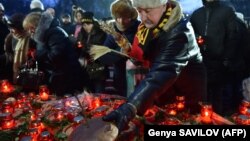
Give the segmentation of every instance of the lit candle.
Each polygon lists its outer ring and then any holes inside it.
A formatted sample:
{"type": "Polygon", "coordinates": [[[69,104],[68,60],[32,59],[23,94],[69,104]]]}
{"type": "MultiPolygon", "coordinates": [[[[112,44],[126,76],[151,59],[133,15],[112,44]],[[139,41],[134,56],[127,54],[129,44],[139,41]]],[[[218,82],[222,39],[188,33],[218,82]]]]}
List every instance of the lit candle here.
{"type": "Polygon", "coordinates": [[[144,114],[144,118],[145,117],[147,121],[152,122],[156,121],[155,120],[155,117],[156,111],[152,108],[149,109],[148,108],[144,114]]]}
{"type": "Polygon", "coordinates": [[[30,128],[29,131],[28,136],[29,134],[32,138],[32,141],[37,141],[39,133],[37,128],[30,128]]]}
{"type": "Polygon", "coordinates": [[[39,87],[39,93],[41,100],[46,101],[49,99],[49,90],[47,86],[45,85],[43,85],[39,87]]]}
{"type": "Polygon", "coordinates": [[[250,107],[250,102],[249,102],[245,100],[243,100],[240,105],[239,108],[239,112],[244,115],[250,115],[249,111],[250,107]]]}
{"type": "Polygon", "coordinates": [[[12,102],[10,101],[4,101],[2,104],[2,112],[5,113],[13,113],[14,111],[14,107],[12,102]]]}
{"type": "Polygon", "coordinates": [[[202,123],[209,124],[212,122],[212,117],[211,119],[213,111],[212,106],[211,104],[202,104],[201,107],[201,119],[202,123]]]}
{"type": "Polygon", "coordinates": [[[29,112],[30,113],[30,117],[31,121],[33,121],[37,120],[37,115],[35,113],[35,111],[34,113],[31,109],[29,112]]]}
{"type": "Polygon", "coordinates": [[[12,114],[8,113],[2,113],[4,114],[0,114],[0,116],[1,126],[3,130],[10,129],[12,129],[15,125],[15,121],[12,116],[12,114]]]}
{"type": "Polygon", "coordinates": [[[170,104],[166,106],[166,114],[169,115],[175,116],[177,113],[176,108],[176,104],[170,104]]]}
{"type": "Polygon", "coordinates": [[[82,42],[80,41],[77,42],[77,47],[80,48],[84,47],[83,46],[82,42]]]}
{"type": "Polygon", "coordinates": [[[176,106],[178,111],[180,111],[184,109],[185,105],[185,97],[183,96],[176,96],[176,106]]]}
{"type": "Polygon", "coordinates": [[[91,109],[95,109],[99,107],[100,107],[101,103],[101,102],[100,98],[96,97],[92,100],[92,104],[91,102],[92,106],[91,104],[91,109]]]}
{"type": "Polygon", "coordinates": [[[175,118],[166,118],[165,121],[161,122],[160,125],[180,125],[181,123],[181,121],[175,118]]]}
{"type": "Polygon", "coordinates": [[[64,117],[64,112],[62,111],[57,111],[56,113],[55,111],[54,118],[56,121],[61,121],[64,117]]]}
{"type": "Polygon", "coordinates": [[[3,80],[2,79],[1,84],[0,92],[7,94],[13,92],[14,88],[10,83],[8,80],[3,80]]]}

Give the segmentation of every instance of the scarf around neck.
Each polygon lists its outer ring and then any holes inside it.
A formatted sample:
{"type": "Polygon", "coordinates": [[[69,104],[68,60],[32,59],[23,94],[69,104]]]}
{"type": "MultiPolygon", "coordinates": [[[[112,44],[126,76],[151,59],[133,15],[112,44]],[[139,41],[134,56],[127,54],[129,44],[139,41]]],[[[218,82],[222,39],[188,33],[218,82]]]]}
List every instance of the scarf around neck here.
{"type": "Polygon", "coordinates": [[[161,31],[163,31],[163,29],[164,25],[168,22],[169,18],[171,15],[173,7],[169,4],[167,4],[167,8],[166,8],[167,10],[166,11],[161,18],[157,26],[151,29],[148,29],[144,24],[140,24],[138,28],[138,33],[137,31],[136,38],[138,39],[139,45],[144,51],[147,47],[150,41],[158,36],[161,31]]]}

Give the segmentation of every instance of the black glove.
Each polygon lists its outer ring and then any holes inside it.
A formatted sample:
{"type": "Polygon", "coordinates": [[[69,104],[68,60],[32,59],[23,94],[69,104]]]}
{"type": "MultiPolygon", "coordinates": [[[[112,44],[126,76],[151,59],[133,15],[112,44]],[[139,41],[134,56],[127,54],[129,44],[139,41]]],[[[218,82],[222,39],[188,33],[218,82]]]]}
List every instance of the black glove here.
{"type": "Polygon", "coordinates": [[[107,115],[102,118],[105,121],[114,121],[114,122],[118,128],[119,130],[119,132],[123,130],[129,122],[131,120],[135,117],[136,113],[136,108],[133,104],[129,103],[126,103],[122,105],[117,109],[113,111],[107,115]]]}

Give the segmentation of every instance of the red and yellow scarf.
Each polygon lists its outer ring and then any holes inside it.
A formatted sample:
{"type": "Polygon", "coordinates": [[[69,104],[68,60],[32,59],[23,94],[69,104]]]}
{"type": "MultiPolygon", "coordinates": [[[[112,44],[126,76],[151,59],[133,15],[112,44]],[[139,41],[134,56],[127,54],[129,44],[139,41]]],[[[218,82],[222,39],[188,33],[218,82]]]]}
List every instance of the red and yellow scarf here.
{"type": "Polygon", "coordinates": [[[150,41],[158,36],[163,29],[164,25],[168,22],[169,18],[171,15],[173,9],[172,5],[168,4],[166,9],[167,9],[165,13],[161,18],[159,23],[155,28],[151,29],[146,28],[144,24],[140,24],[138,28],[138,30],[134,39],[132,47],[130,54],[130,56],[134,58],[139,61],[143,62],[144,66],[149,66],[149,62],[147,61],[145,61],[145,59],[143,56],[144,52],[148,45],[150,41]]]}

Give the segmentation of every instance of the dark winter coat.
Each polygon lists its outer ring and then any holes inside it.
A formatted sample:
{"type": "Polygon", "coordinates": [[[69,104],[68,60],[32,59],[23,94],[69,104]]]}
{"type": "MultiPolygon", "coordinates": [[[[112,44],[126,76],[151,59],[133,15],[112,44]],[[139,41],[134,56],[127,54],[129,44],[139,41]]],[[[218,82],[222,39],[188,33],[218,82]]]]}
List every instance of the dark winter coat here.
{"type": "Polygon", "coordinates": [[[82,45],[82,48],[79,49],[79,57],[88,60],[87,66],[85,66],[90,79],[90,81],[97,81],[106,79],[108,74],[107,73],[107,67],[103,64],[99,62],[97,61],[99,60],[94,61],[90,58],[89,51],[91,47],[91,45],[103,45],[107,35],[100,27],[97,21],[95,21],[94,20],[92,32],[88,33],[83,29],[85,28],[81,28],[81,31],[79,32],[77,42],[80,41],[82,45]]]}
{"type": "Polygon", "coordinates": [[[82,77],[80,64],[79,64],[76,53],[69,40],[68,36],[63,29],[59,27],[58,20],[55,20],[52,16],[47,13],[43,13],[36,31],[34,38],[37,43],[37,59],[39,64],[39,68],[45,72],[47,76],[47,84],[51,87],[52,91],[61,96],[66,93],[72,93],[76,90],[81,90],[83,86],[82,83],[82,77]]]}
{"type": "Polygon", "coordinates": [[[137,109],[139,114],[143,114],[145,111],[147,109],[155,103],[164,105],[171,103],[175,100],[175,95],[181,95],[185,96],[186,108],[193,112],[199,112],[198,102],[202,100],[202,96],[206,97],[205,96],[206,92],[206,74],[204,66],[202,62],[202,58],[199,47],[197,45],[193,29],[191,25],[188,21],[181,18],[181,10],[177,3],[172,3],[176,5],[172,12],[170,17],[163,29],[155,39],[151,40],[148,46],[148,50],[146,55],[151,64],[149,72],[146,76],[136,88],[134,92],[128,97],[128,102],[133,104],[137,109]]]}
{"type": "Polygon", "coordinates": [[[206,67],[207,67],[208,73],[209,82],[220,80],[225,80],[225,71],[243,71],[245,68],[244,61],[242,57],[243,55],[243,49],[238,43],[238,39],[236,32],[237,32],[236,25],[236,16],[232,8],[224,5],[218,1],[213,2],[205,4],[206,6],[200,8],[194,11],[190,19],[193,27],[196,34],[197,35],[203,36],[205,40],[205,44],[201,48],[202,53],[206,67]]]}
{"type": "Polygon", "coordinates": [[[9,31],[7,26],[4,22],[0,21],[0,54],[1,56],[4,52],[4,41],[6,36],[8,35],[9,31]]]}

